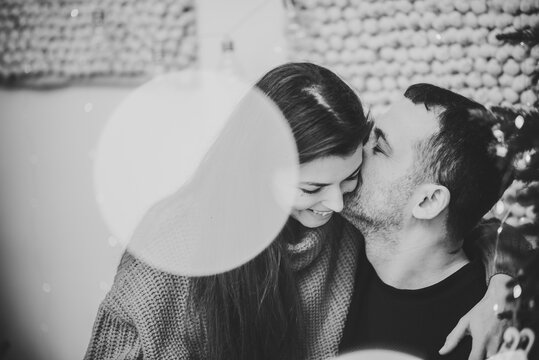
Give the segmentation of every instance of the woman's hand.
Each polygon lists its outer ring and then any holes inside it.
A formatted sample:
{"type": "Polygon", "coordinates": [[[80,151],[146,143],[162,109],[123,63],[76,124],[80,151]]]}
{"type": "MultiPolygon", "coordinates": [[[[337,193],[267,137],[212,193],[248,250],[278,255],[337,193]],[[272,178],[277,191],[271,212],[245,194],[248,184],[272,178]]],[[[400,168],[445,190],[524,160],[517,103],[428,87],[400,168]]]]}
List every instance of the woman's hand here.
{"type": "Polygon", "coordinates": [[[507,321],[498,319],[497,314],[503,311],[506,305],[506,299],[508,292],[506,283],[513,278],[504,274],[497,274],[492,277],[489,286],[485,295],[466,315],[461,318],[456,326],[447,337],[444,345],[439,351],[440,355],[445,355],[451,352],[458,344],[463,337],[467,335],[472,335],[472,348],[470,353],[469,360],[482,360],[486,357],[494,355],[498,349],[501,337],[507,325],[507,321]]]}

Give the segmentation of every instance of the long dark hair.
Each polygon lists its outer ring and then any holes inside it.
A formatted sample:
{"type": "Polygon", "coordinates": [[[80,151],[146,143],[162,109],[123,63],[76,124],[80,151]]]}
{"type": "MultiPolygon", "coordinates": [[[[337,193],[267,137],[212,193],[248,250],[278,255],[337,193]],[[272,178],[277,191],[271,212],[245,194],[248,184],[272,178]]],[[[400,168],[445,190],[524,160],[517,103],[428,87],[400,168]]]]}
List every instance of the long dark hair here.
{"type": "MultiPolygon", "coordinates": [[[[295,220],[290,219],[271,245],[252,260],[238,268],[221,274],[196,278],[193,282],[192,304],[204,314],[205,332],[207,343],[207,358],[213,360],[236,359],[244,360],[261,359],[299,359],[305,356],[305,346],[299,297],[294,274],[284,248],[286,244],[294,241],[300,226],[295,220]]],[[[353,90],[331,71],[317,65],[306,63],[290,63],[275,68],[262,77],[254,86],[275,103],[290,125],[298,151],[300,164],[327,156],[346,156],[352,154],[364,141],[368,135],[370,128],[359,99],[353,90]]]]}

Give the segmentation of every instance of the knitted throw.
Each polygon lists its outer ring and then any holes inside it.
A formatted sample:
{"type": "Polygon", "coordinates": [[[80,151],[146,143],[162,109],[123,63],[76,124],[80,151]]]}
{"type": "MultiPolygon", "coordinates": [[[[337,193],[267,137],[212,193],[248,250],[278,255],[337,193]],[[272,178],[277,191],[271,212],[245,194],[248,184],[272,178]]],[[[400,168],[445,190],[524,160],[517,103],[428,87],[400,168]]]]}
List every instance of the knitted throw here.
{"type": "MultiPolygon", "coordinates": [[[[121,259],[113,286],[100,305],[85,359],[205,359],[205,350],[203,323],[189,315],[187,300],[189,296],[190,278],[165,273],[150,266],[126,252],[121,259]]],[[[288,249],[296,275],[306,329],[307,359],[325,359],[336,355],[343,330],[353,290],[355,272],[362,241],[361,233],[337,215],[326,225],[316,229],[309,229],[295,245],[289,244],[288,249]]]]}

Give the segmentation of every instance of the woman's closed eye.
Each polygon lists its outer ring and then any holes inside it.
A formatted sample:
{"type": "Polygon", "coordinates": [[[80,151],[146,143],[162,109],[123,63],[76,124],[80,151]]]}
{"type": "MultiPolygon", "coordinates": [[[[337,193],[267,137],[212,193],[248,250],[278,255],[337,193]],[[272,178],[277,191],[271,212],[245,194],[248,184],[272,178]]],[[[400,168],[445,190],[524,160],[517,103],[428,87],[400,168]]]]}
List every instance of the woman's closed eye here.
{"type": "Polygon", "coordinates": [[[301,191],[307,194],[315,194],[319,192],[322,188],[320,186],[319,188],[313,189],[306,189],[300,188],[301,191]]]}
{"type": "Polygon", "coordinates": [[[343,193],[348,193],[356,190],[358,187],[361,181],[360,179],[361,173],[358,168],[358,170],[353,175],[343,181],[343,182],[345,186],[343,189],[343,193]]]}
{"type": "Polygon", "coordinates": [[[346,179],[343,181],[351,181],[358,180],[360,172],[360,168],[358,168],[355,172],[346,179]]]}

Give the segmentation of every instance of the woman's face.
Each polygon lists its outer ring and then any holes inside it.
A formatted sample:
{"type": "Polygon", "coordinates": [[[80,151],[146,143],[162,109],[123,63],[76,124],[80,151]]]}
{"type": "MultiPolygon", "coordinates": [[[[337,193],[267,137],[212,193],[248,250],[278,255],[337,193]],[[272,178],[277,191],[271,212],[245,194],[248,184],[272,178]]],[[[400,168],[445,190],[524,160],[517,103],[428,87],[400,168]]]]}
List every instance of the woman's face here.
{"type": "Polygon", "coordinates": [[[313,160],[300,166],[298,193],[292,211],[290,215],[306,227],[315,228],[323,225],[328,222],[334,212],[340,212],[343,208],[343,195],[354,190],[358,183],[359,174],[362,161],[362,146],[360,145],[353,154],[344,157],[336,156],[329,156],[313,160]]]}

